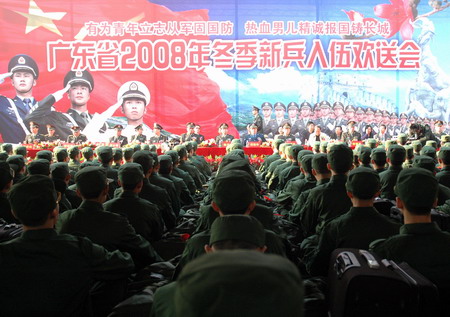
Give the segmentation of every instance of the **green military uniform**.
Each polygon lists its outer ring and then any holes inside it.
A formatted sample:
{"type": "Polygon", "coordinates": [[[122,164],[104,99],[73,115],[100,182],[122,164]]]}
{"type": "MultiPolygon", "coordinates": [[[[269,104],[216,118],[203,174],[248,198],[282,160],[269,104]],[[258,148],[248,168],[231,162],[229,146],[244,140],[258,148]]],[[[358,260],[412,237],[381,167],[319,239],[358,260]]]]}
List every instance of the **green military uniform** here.
{"type": "Polygon", "coordinates": [[[390,259],[399,262],[405,261],[412,267],[429,279],[439,287],[449,288],[450,284],[450,251],[450,234],[442,232],[434,222],[421,220],[428,216],[435,202],[439,184],[433,174],[433,173],[422,168],[411,168],[402,171],[398,177],[398,181],[395,189],[399,199],[404,203],[405,220],[409,216],[409,223],[403,225],[400,229],[399,234],[385,240],[379,240],[372,243],[370,248],[379,255],[384,258],[390,259]],[[423,216],[418,218],[416,215],[423,216]],[[413,212],[409,211],[414,208],[413,212]]]}
{"type": "Polygon", "coordinates": [[[202,190],[204,181],[198,169],[191,163],[190,162],[183,159],[182,158],[186,153],[186,148],[183,146],[178,146],[174,148],[178,153],[180,157],[180,162],[178,168],[188,173],[193,179],[195,183],[197,190],[202,190]]]}
{"type": "Polygon", "coordinates": [[[280,190],[283,190],[289,181],[297,176],[301,174],[299,166],[298,156],[299,152],[304,151],[303,146],[299,145],[294,145],[291,147],[289,147],[289,154],[291,154],[293,158],[292,164],[280,172],[279,177],[278,188],[276,189],[280,190]]]}
{"type": "Polygon", "coordinates": [[[287,186],[285,191],[280,192],[277,198],[277,202],[282,203],[288,210],[292,206],[293,202],[296,202],[300,194],[304,191],[311,188],[315,187],[316,183],[316,179],[312,174],[312,164],[311,166],[313,155],[311,154],[301,156],[301,165],[304,171],[304,178],[298,178],[289,182],[287,186]]]}
{"type": "Polygon", "coordinates": [[[183,315],[187,317],[202,316],[210,316],[225,317],[234,316],[257,317],[261,316],[272,317],[278,316],[303,317],[303,287],[301,278],[295,266],[287,260],[281,257],[248,250],[226,250],[205,255],[189,264],[176,282],[162,287],[156,292],[151,317],[170,317],[183,315]],[[222,296],[216,296],[218,291],[222,296]],[[250,299],[249,294],[253,294],[250,299]]]}
{"type": "Polygon", "coordinates": [[[177,194],[180,201],[181,206],[185,206],[192,205],[195,203],[184,181],[180,178],[173,175],[168,170],[172,168],[173,164],[171,156],[167,155],[160,155],[158,158],[160,164],[159,175],[173,182],[176,189],[177,194]]]}
{"type": "Polygon", "coordinates": [[[121,135],[119,136],[114,136],[110,137],[109,142],[112,143],[118,143],[120,147],[122,147],[128,144],[128,138],[125,136],[121,135]]]}
{"type": "Polygon", "coordinates": [[[0,307],[0,315],[5,316],[88,316],[88,291],[94,280],[115,280],[127,277],[133,270],[133,262],[129,254],[116,251],[110,253],[100,246],[92,243],[89,239],[67,235],[59,235],[52,229],[25,231],[21,237],[0,245],[0,253],[2,260],[0,266],[0,275],[4,284],[0,292],[2,303],[0,307]],[[20,289],[16,286],[20,284],[20,289]]]}
{"type": "MultiPolygon", "coordinates": [[[[248,211],[253,212],[247,208],[254,202],[255,196],[255,186],[254,181],[247,171],[233,169],[223,171],[216,177],[212,186],[212,193],[213,203],[219,207],[223,215],[230,214],[243,214],[248,211]]],[[[209,241],[210,233],[208,230],[195,235],[189,239],[181,259],[177,268],[177,274],[188,263],[205,252],[204,245],[209,241]]],[[[280,239],[272,231],[266,231],[266,245],[268,248],[268,252],[284,255],[285,251],[284,247],[280,239]]]]}
{"type": "MultiPolygon", "coordinates": [[[[156,205],[146,200],[141,198],[131,190],[126,190],[121,193],[119,197],[104,203],[105,210],[127,216],[126,217],[135,230],[140,235],[150,242],[156,241],[160,240],[164,231],[164,223],[160,213],[156,205]]],[[[134,163],[129,163],[119,167],[119,179],[122,184],[137,184],[141,181],[143,181],[143,171],[141,165],[134,163]]]]}
{"type": "Polygon", "coordinates": [[[381,193],[380,197],[391,200],[395,200],[396,196],[394,192],[394,187],[397,181],[398,174],[402,171],[402,164],[404,161],[406,156],[406,152],[405,148],[399,145],[394,144],[389,147],[387,151],[387,156],[390,160],[392,165],[385,171],[379,174],[380,175],[381,189],[381,193]]]}
{"type": "Polygon", "coordinates": [[[371,246],[371,250],[384,258],[390,259],[399,262],[405,261],[412,267],[428,278],[437,285],[450,286],[450,270],[447,269],[450,267],[450,234],[441,231],[435,223],[416,223],[414,224],[406,224],[401,227],[399,234],[383,241],[376,241],[371,246]]]}
{"type": "MultiPolygon", "coordinates": [[[[175,225],[176,217],[172,207],[171,199],[169,195],[166,190],[150,183],[148,178],[144,178],[143,182],[143,186],[141,191],[138,196],[147,200],[157,205],[159,209],[167,229],[172,229],[175,225]]],[[[137,163],[141,165],[146,176],[151,167],[151,158],[146,151],[137,151],[133,156],[133,162],[137,163]]],[[[115,192],[115,197],[120,196],[121,189],[115,192]]]]}
{"type": "Polygon", "coordinates": [[[102,247],[92,243],[89,239],[70,235],[58,235],[52,227],[55,220],[54,215],[58,207],[55,201],[57,196],[51,179],[47,176],[35,175],[26,178],[20,184],[13,186],[9,193],[11,205],[20,219],[28,228],[21,236],[13,240],[0,244],[0,275],[4,284],[0,291],[1,300],[0,315],[5,316],[90,316],[90,306],[89,291],[95,281],[108,281],[125,280],[134,268],[133,262],[129,254],[117,251],[108,252],[102,247]],[[39,203],[41,207],[36,209],[35,203],[39,203]]]}
{"type": "Polygon", "coordinates": [[[45,136],[41,134],[27,134],[24,141],[25,144],[31,144],[35,142],[39,143],[40,142],[45,141],[45,136]]]}
{"type": "MultiPolygon", "coordinates": [[[[137,234],[133,227],[130,224],[126,217],[106,211],[100,203],[89,200],[84,200],[77,209],[67,211],[61,214],[56,225],[56,230],[60,233],[65,233],[82,235],[87,237],[92,241],[103,246],[109,250],[119,250],[130,253],[134,260],[136,265],[145,265],[162,260],[159,256],[153,249],[150,243],[137,234]]],[[[81,169],[76,175],[75,179],[77,187],[94,188],[101,188],[105,186],[106,176],[100,167],[91,166],[81,169]]]]}
{"type": "Polygon", "coordinates": [[[450,147],[441,147],[440,152],[439,150],[438,158],[442,161],[444,165],[440,171],[436,174],[436,178],[437,178],[439,183],[445,186],[450,188],[450,163],[449,165],[450,159],[450,147]]]}
{"type": "MultiPolygon", "coordinates": [[[[332,252],[337,248],[349,248],[368,249],[370,243],[377,239],[390,237],[398,233],[400,224],[394,222],[382,215],[373,207],[351,207],[348,212],[332,220],[325,226],[321,232],[318,244],[311,258],[305,260],[307,268],[311,275],[315,276],[320,275],[325,277],[328,273],[329,258],[332,252]]],[[[351,171],[348,176],[346,187],[354,196],[363,199],[369,199],[368,197],[374,196],[379,189],[380,185],[378,174],[372,169],[361,167],[351,171]]]]}
{"type": "Polygon", "coordinates": [[[67,143],[77,144],[81,144],[87,142],[87,138],[86,135],[82,134],[81,134],[77,136],[71,135],[70,134],[67,138],[67,143]]]}
{"type": "Polygon", "coordinates": [[[347,178],[345,174],[351,168],[353,157],[353,152],[346,144],[337,144],[331,147],[327,155],[328,161],[333,169],[341,172],[332,176],[330,182],[311,190],[303,209],[300,212],[300,224],[303,230],[305,237],[312,235],[319,231],[321,226],[326,222],[348,211],[351,206],[351,202],[347,195],[345,185],[347,178]]]}

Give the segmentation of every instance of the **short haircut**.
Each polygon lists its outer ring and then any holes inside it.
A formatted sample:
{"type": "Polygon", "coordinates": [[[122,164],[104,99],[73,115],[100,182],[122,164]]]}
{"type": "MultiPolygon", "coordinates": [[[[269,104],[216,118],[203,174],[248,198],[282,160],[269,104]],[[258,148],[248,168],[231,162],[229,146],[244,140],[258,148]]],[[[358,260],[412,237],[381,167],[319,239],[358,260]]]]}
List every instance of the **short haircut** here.
{"type": "Polygon", "coordinates": [[[20,182],[14,185],[8,193],[8,198],[10,202],[12,210],[16,218],[20,220],[23,225],[32,227],[36,227],[44,224],[47,219],[49,214],[56,208],[56,204],[57,194],[55,190],[53,182],[48,176],[40,175],[32,175],[27,177],[26,177],[20,182]]]}
{"type": "Polygon", "coordinates": [[[240,240],[223,240],[225,241],[214,242],[212,246],[217,250],[236,250],[240,249],[249,250],[254,250],[259,247],[249,242],[244,241],[240,240]]]}

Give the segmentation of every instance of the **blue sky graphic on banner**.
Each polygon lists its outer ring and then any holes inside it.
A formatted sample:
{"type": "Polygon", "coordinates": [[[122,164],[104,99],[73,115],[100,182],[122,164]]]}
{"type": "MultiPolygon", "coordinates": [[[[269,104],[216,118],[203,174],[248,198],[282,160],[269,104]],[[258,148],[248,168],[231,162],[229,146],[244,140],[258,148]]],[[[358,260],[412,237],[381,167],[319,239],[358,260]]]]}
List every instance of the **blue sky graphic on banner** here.
{"type": "MultiPolygon", "coordinates": [[[[275,59],[276,40],[283,42],[305,39],[305,55],[310,54],[314,39],[320,41],[329,62],[331,42],[348,38],[348,45],[355,51],[354,43],[369,43],[398,41],[397,49],[410,38],[415,45],[404,51],[404,57],[409,59],[409,66],[394,65],[388,61],[378,69],[368,70],[356,60],[344,69],[331,69],[316,61],[311,69],[302,69],[294,62],[288,67],[265,68],[260,65],[250,69],[236,69],[236,63],[230,70],[207,67],[206,72],[220,87],[222,97],[236,124],[240,126],[251,119],[251,105],[259,106],[266,101],[273,103],[280,101],[287,105],[290,101],[315,103],[324,100],[384,110],[399,112],[448,121],[449,113],[450,85],[448,55],[448,42],[450,10],[445,2],[440,5],[438,1],[374,0],[364,1],[257,1],[248,0],[230,1],[189,1],[163,0],[151,2],[163,5],[174,11],[209,9],[209,21],[230,21],[234,27],[231,35],[210,35],[210,40],[254,40],[270,42],[266,54],[275,59]],[[357,34],[353,36],[344,35],[351,20],[355,23],[349,28],[357,34]],[[372,23],[372,29],[360,27],[362,22],[372,23]],[[389,26],[388,21],[402,23],[395,29],[394,22],[389,26]],[[409,2],[418,4],[414,9],[409,6],[409,2]],[[415,22],[409,23],[410,16],[415,16],[415,22]],[[368,35],[364,30],[372,30],[375,34],[368,35]],[[386,38],[390,31],[394,33],[392,37],[386,38]],[[381,10],[392,17],[381,14],[381,10]],[[414,66],[416,60],[421,66],[414,66]]],[[[344,66],[345,53],[333,55],[344,66]]],[[[259,42],[261,55],[265,43],[259,42]]],[[[375,43],[372,53],[377,47],[375,43]]]]}

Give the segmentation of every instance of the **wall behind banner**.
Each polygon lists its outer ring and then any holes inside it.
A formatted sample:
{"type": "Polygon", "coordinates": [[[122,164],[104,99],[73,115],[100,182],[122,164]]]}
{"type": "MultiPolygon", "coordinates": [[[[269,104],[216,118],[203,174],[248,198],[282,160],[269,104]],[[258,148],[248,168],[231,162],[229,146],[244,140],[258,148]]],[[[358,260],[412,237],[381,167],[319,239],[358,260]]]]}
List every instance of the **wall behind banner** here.
{"type": "MultiPolygon", "coordinates": [[[[149,127],[156,121],[171,133],[182,134],[185,122],[192,121],[202,125],[202,132],[207,138],[214,137],[221,122],[233,123],[239,130],[252,120],[251,105],[259,106],[264,102],[308,102],[312,104],[324,100],[400,113],[449,121],[450,80],[446,74],[450,72],[447,60],[450,8],[435,13],[426,0],[418,1],[417,12],[405,5],[410,1],[368,0],[330,1],[322,0],[298,1],[252,0],[218,1],[143,0],[98,2],[85,0],[71,1],[23,0],[0,4],[0,34],[3,40],[0,55],[0,73],[4,73],[9,59],[16,54],[27,53],[38,61],[41,72],[35,91],[38,99],[62,88],[62,79],[69,68],[87,68],[93,73],[96,85],[90,100],[90,112],[102,112],[117,101],[117,91],[121,84],[131,80],[143,81],[150,89],[152,99],[144,119],[149,127]]],[[[7,79],[0,87],[0,94],[12,97],[14,93],[7,79]]],[[[55,107],[64,112],[70,105],[64,97],[55,107]]],[[[114,116],[123,117],[119,109],[114,116]]],[[[237,132],[232,125],[231,133],[237,132]]]]}

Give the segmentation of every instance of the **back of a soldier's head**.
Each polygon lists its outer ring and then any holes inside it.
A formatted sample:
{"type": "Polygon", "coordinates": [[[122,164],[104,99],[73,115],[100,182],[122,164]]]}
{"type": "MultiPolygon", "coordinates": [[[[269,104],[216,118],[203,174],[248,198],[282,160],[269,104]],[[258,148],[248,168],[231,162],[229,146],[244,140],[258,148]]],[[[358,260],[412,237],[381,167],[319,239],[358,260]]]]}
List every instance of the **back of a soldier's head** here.
{"type": "Polygon", "coordinates": [[[144,151],[140,150],[133,154],[132,158],[134,163],[140,164],[143,170],[144,174],[148,174],[149,170],[153,168],[153,160],[151,156],[149,151],[144,151]]]}
{"type": "Polygon", "coordinates": [[[8,163],[4,162],[0,162],[0,191],[2,191],[8,188],[12,183],[12,181],[14,177],[14,172],[13,170],[8,163]]]}
{"type": "Polygon", "coordinates": [[[263,226],[255,217],[248,215],[240,215],[232,214],[230,215],[226,215],[216,218],[211,227],[211,234],[209,243],[209,247],[205,247],[206,252],[211,252],[221,250],[230,250],[241,249],[265,251],[265,231],[263,226]]]}
{"type": "Polygon", "coordinates": [[[341,143],[339,144],[335,144],[331,146],[327,154],[328,161],[333,171],[338,174],[344,174],[348,172],[351,168],[353,163],[353,152],[348,145],[341,143]]]}
{"type": "Polygon", "coordinates": [[[120,166],[118,170],[118,177],[121,187],[125,190],[133,190],[143,181],[144,177],[143,169],[141,165],[133,162],[134,163],[128,163],[120,166]]]}
{"type": "Polygon", "coordinates": [[[291,317],[303,315],[303,298],[304,294],[302,280],[297,268],[288,260],[281,256],[246,250],[223,250],[206,254],[190,262],[183,270],[175,286],[174,302],[176,316],[192,317],[205,316],[227,317],[232,316],[258,317],[262,316],[269,317],[291,317]]]}
{"type": "Polygon", "coordinates": [[[43,225],[57,205],[57,194],[52,180],[48,176],[38,175],[32,175],[25,178],[20,182],[14,185],[9,192],[8,196],[14,216],[25,226],[34,227],[43,225]]]}
{"type": "Polygon", "coordinates": [[[234,169],[221,172],[215,179],[212,188],[212,194],[213,208],[217,211],[219,211],[223,214],[239,214],[250,213],[254,206],[255,196],[255,186],[254,181],[248,173],[242,170],[236,170],[234,169]]]}
{"type": "Polygon", "coordinates": [[[374,199],[376,194],[380,191],[380,179],[378,174],[373,169],[365,167],[358,167],[349,172],[346,184],[346,189],[355,197],[362,200],[367,200],[374,199]]]}
{"type": "Polygon", "coordinates": [[[83,199],[94,199],[99,198],[102,193],[108,185],[108,182],[104,168],[97,166],[87,166],[76,173],[75,177],[75,181],[77,188],[77,190],[81,195],[83,199]]]}
{"type": "Polygon", "coordinates": [[[403,203],[407,210],[412,214],[421,215],[430,213],[431,208],[435,207],[438,190],[438,181],[431,171],[424,168],[416,167],[411,167],[413,168],[403,169],[399,174],[395,188],[395,192],[398,197],[403,203]]]}

